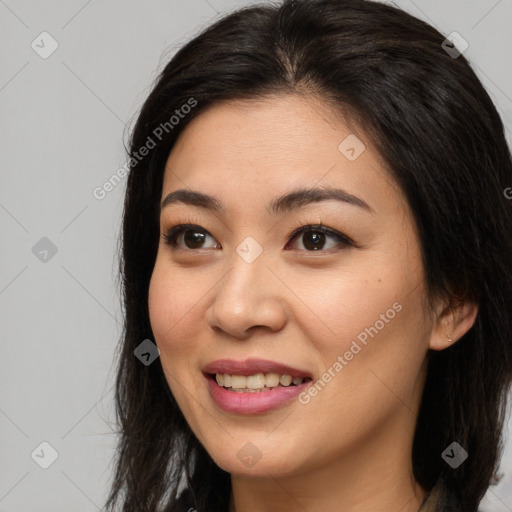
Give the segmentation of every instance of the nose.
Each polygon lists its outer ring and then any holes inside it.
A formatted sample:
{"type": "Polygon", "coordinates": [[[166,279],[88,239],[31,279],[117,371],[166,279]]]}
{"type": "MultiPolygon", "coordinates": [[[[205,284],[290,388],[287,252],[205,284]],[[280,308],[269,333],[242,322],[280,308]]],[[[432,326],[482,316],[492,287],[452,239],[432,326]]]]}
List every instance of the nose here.
{"type": "Polygon", "coordinates": [[[279,331],[285,325],[287,316],[285,306],[285,288],[269,267],[263,252],[253,263],[248,263],[235,253],[233,260],[233,264],[226,274],[214,288],[214,293],[212,301],[206,313],[206,319],[210,327],[216,331],[222,331],[233,337],[244,339],[248,338],[255,330],[264,329],[274,332],[279,331]]]}

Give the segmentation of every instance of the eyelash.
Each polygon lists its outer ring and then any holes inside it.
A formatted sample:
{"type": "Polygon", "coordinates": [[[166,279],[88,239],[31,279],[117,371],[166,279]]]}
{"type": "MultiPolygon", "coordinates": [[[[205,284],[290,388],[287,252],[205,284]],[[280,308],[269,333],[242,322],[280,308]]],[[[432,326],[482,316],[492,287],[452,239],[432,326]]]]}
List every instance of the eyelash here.
{"type": "MultiPolygon", "coordinates": [[[[289,227],[292,231],[288,236],[289,241],[287,245],[299,235],[305,232],[319,232],[334,238],[338,241],[338,246],[344,247],[351,246],[357,247],[357,245],[350,237],[332,229],[325,227],[321,222],[318,224],[311,224],[300,222],[289,227]]],[[[197,251],[202,249],[191,249],[187,248],[183,249],[177,246],[176,238],[183,232],[190,230],[194,230],[208,235],[213,238],[213,237],[208,231],[196,224],[185,222],[179,221],[179,223],[171,227],[163,234],[163,238],[166,244],[170,246],[174,250],[197,251]]],[[[320,252],[329,252],[338,247],[332,247],[326,250],[304,250],[309,253],[320,252]]]]}

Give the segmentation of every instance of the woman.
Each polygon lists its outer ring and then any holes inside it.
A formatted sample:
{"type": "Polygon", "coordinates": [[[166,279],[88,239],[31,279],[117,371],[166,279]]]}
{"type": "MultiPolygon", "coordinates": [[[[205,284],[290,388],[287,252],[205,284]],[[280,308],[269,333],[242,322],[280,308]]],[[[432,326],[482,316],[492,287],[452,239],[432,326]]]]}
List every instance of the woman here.
{"type": "Polygon", "coordinates": [[[476,511],[499,465],[502,428],[512,369],[512,203],[505,197],[512,175],[512,160],[497,110],[466,60],[435,28],[391,6],[362,0],[311,0],[245,8],[222,18],[178,51],[162,72],[141,111],[132,134],[122,237],[122,264],[125,322],[118,372],[116,402],[121,429],[115,478],[107,505],[110,511],[120,502],[124,511],[196,511],[248,512],[294,510],[401,512],[476,511]]]}

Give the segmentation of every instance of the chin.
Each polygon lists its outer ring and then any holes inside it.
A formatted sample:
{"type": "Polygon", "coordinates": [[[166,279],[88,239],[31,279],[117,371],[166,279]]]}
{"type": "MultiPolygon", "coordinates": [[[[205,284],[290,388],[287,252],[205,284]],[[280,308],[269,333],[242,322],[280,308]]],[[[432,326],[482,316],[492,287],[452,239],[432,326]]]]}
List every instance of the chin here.
{"type": "Polygon", "coordinates": [[[264,447],[263,443],[240,442],[235,441],[234,446],[228,447],[225,446],[214,451],[209,451],[210,455],[214,461],[220,468],[234,476],[253,477],[257,477],[268,478],[269,476],[276,477],[285,477],[299,471],[299,462],[296,455],[297,449],[288,454],[283,451],[278,453],[271,447],[264,447]],[[258,448],[257,443],[262,448],[258,448]]]}

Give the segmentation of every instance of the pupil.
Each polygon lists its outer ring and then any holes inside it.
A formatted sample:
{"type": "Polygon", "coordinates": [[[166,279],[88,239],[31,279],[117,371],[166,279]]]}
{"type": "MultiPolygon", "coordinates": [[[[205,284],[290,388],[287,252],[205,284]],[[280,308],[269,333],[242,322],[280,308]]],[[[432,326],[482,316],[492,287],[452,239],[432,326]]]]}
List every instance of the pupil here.
{"type": "MultiPolygon", "coordinates": [[[[303,234],[303,241],[304,245],[307,249],[316,250],[322,247],[325,241],[325,234],[317,232],[311,231],[307,233],[310,235],[303,234]]],[[[184,238],[185,242],[189,248],[200,248],[201,244],[204,240],[205,234],[203,233],[193,231],[189,231],[185,232],[184,238]]]]}
{"type": "Polygon", "coordinates": [[[312,231],[310,231],[308,237],[305,233],[303,239],[307,241],[303,244],[308,249],[317,250],[322,247],[325,240],[325,234],[312,231]],[[307,243],[308,239],[310,239],[312,243],[307,243]]]}
{"type": "Polygon", "coordinates": [[[187,231],[184,236],[185,242],[189,248],[200,248],[201,243],[204,239],[204,233],[200,233],[192,231],[187,231]]]}

